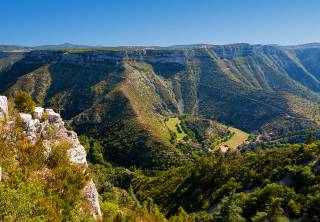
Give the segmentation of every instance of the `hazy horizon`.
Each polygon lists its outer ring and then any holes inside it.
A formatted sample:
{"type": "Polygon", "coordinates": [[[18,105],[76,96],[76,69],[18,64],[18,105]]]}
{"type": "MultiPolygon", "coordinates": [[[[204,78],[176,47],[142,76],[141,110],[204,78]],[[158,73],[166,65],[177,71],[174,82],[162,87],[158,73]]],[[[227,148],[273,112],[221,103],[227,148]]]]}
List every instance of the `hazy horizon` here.
{"type": "Polygon", "coordinates": [[[109,48],[126,47],[158,47],[163,48],[170,47],[191,46],[211,45],[215,46],[232,45],[242,44],[257,45],[274,45],[286,47],[297,46],[306,45],[319,44],[320,46],[320,41],[318,42],[309,42],[285,45],[270,43],[264,44],[257,43],[259,44],[255,44],[244,42],[238,42],[223,44],[202,43],[181,44],[175,45],[174,44],[161,46],[157,45],[111,45],[113,46],[107,45],[97,45],[99,44],[92,45],[80,44],[72,42],[68,42],[52,44],[34,45],[29,45],[9,44],[0,44],[0,45],[5,46],[28,47],[31,48],[45,46],[60,46],[68,44],[81,47],[81,46],[86,47],[101,47],[106,48],[111,47],[109,48]]]}

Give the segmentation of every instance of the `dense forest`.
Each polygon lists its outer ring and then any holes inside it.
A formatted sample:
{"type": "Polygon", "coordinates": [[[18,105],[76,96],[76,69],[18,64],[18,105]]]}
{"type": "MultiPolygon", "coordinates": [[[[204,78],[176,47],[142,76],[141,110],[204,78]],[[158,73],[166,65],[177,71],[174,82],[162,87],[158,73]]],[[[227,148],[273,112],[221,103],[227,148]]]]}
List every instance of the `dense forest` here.
{"type": "MultiPolygon", "coordinates": [[[[88,150],[88,158],[91,162],[90,167],[100,194],[100,204],[104,221],[246,221],[319,221],[319,189],[320,143],[310,141],[306,144],[286,145],[241,153],[234,151],[223,153],[219,151],[197,159],[183,166],[164,171],[118,167],[99,158],[102,147],[98,141],[83,136],[81,140],[88,150]]],[[[25,141],[19,128],[9,132],[1,128],[1,163],[5,173],[1,181],[0,218],[5,221],[48,221],[48,217],[57,221],[90,221],[94,219],[85,211],[78,211],[83,200],[83,196],[79,192],[87,179],[80,168],[69,164],[66,158],[66,152],[68,144],[61,143],[53,148],[51,157],[48,161],[43,157],[44,147],[39,143],[32,146],[25,141]],[[49,176],[43,179],[43,166],[48,166],[49,176]],[[13,141],[6,138],[17,138],[13,141]]]]}
{"type": "MultiPolygon", "coordinates": [[[[285,145],[241,153],[234,151],[223,153],[219,151],[197,160],[184,166],[164,171],[153,171],[134,168],[127,169],[120,167],[115,167],[106,162],[92,165],[92,169],[94,173],[102,199],[102,208],[105,214],[109,215],[113,218],[121,218],[123,207],[133,210],[140,206],[147,204],[154,206],[149,210],[152,214],[159,211],[168,218],[180,218],[175,214],[181,214],[182,220],[199,221],[319,221],[319,195],[320,143],[313,142],[308,144],[285,145]]],[[[91,141],[91,149],[99,146],[97,142],[91,141]]],[[[156,219],[160,221],[165,219],[156,219]]]]}

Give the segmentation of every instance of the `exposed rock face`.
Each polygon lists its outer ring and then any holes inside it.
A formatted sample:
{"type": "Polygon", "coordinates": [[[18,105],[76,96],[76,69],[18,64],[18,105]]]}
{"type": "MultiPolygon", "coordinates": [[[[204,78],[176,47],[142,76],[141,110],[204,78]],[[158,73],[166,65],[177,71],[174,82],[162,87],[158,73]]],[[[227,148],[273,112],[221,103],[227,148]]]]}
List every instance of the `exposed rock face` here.
{"type": "Polygon", "coordinates": [[[47,109],[44,111],[48,114],[50,123],[56,124],[54,123],[57,123],[58,124],[62,122],[62,118],[61,118],[60,114],[56,113],[51,109],[47,109]]]}
{"type": "Polygon", "coordinates": [[[40,121],[37,119],[32,119],[32,117],[30,114],[20,113],[20,117],[24,124],[25,133],[27,137],[31,143],[34,143],[37,137],[37,134],[41,125],[40,126],[40,121]]]}
{"type": "Polygon", "coordinates": [[[95,215],[100,215],[101,217],[101,212],[99,204],[98,193],[95,185],[93,181],[91,180],[90,180],[87,186],[83,190],[89,203],[92,208],[93,212],[94,210],[95,215]]]}
{"type": "MultiPolygon", "coordinates": [[[[43,144],[46,149],[44,154],[48,160],[49,156],[50,158],[51,147],[59,141],[64,140],[71,144],[71,148],[67,151],[70,162],[76,164],[81,164],[87,166],[86,156],[86,152],[84,147],[80,143],[77,136],[76,132],[65,129],[64,123],[60,115],[51,109],[45,109],[41,107],[36,107],[34,111],[33,116],[31,114],[21,113],[19,114],[21,119],[23,123],[24,132],[30,142],[30,143],[34,144],[38,138],[43,138],[43,144]],[[41,118],[44,113],[48,114],[49,120],[42,121],[41,118]],[[54,134],[54,139],[51,134],[53,130],[54,134]]],[[[83,190],[84,193],[95,217],[101,217],[101,213],[99,204],[98,193],[94,183],[91,179],[83,190]]],[[[1,96],[0,99],[1,110],[4,110],[4,116],[8,116],[7,108],[6,97],[1,96]]],[[[1,180],[2,172],[2,168],[0,166],[0,182],[1,180]]]]}
{"type": "Polygon", "coordinates": [[[80,143],[78,139],[72,141],[73,146],[72,148],[68,150],[68,154],[71,162],[77,163],[81,164],[86,163],[86,153],[84,148],[80,143]]]}
{"type": "MultiPolygon", "coordinates": [[[[184,51],[177,51],[169,50],[171,51],[161,50],[155,50],[149,49],[147,50],[132,50],[110,51],[95,51],[83,53],[64,53],[61,58],[63,62],[70,63],[76,63],[87,64],[93,61],[103,62],[113,60],[111,61],[116,61],[120,62],[125,59],[132,61],[143,61],[151,63],[177,63],[185,66],[187,62],[187,58],[184,51]]],[[[50,55],[44,55],[48,57],[53,55],[48,51],[46,52],[50,55]]]]}
{"type": "Polygon", "coordinates": [[[7,97],[3,96],[0,96],[0,118],[5,118],[8,114],[8,108],[7,97]]]}
{"type": "Polygon", "coordinates": [[[70,162],[71,162],[79,164],[86,164],[86,153],[85,149],[80,143],[77,136],[76,132],[67,130],[64,126],[64,122],[60,119],[58,118],[54,118],[54,119],[59,121],[55,122],[52,123],[56,125],[54,126],[58,126],[58,131],[56,135],[58,137],[65,140],[70,143],[72,147],[68,150],[68,154],[70,162]]]}

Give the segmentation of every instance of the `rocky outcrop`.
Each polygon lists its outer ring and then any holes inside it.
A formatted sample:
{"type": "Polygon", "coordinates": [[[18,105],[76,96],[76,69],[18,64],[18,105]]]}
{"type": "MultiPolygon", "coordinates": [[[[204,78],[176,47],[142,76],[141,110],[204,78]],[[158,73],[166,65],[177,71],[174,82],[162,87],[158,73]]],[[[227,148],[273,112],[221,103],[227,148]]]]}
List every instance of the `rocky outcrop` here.
{"type": "Polygon", "coordinates": [[[101,217],[101,212],[99,204],[98,193],[95,185],[93,181],[94,180],[90,180],[88,184],[83,190],[90,205],[95,215],[100,215],[101,217]]]}
{"type": "Polygon", "coordinates": [[[29,114],[23,113],[19,113],[20,117],[24,124],[24,131],[29,141],[33,144],[35,142],[39,132],[41,125],[39,120],[37,119],[33,119],[31,115],[29,114]]]}
{"type": "Polygon", "coordinates": [[[0,96],[0,118],[5,118],[8,114],[8,106],[7,97],[4,96],[0,96]]]}
{"type": "MultiPolygon", "coordinates": [[[[44,155],[48,158],[50,157],[51,147],[60,141],[66,141],[70,144],[71,148],[67,151],[70,162],[74,164],[79,164],[83,165],[87,168],[86,153],[85,149],[80,143],[77,134],[73,131],[67,130],[64,125],[64,122],[59,114],[55,112],[51,109],[45,109],[41,107],[36,107],[34,111],[33,115],[25,113],[20,113],[19,115],[21,120],[23,124],[24,133],[27,138],[31,144],[34,144],[40,137],[46,149],[44,155]],[[44,114],[47,118],[42,118],[44,114]]],[[[101,213],[99,204],[98,193],[94,182],[90,180],[83,190],[85,196],[89,204],[95,217],[101,217],[101,213]]],[[[0,100],[1,114],[5,117],[8,115],[7,98],[3,96],[0,96],[0,100]]],[[[0,166],[0,180],[1,182],[2,169],[0,166]]],[[[8,122],[8,126],[13,123],[8,122]]]]}
{"type": "Polygon", "coordinates": [[[58,138],[66,140],[67,142],[71,144],[71,148],[68,150],[68,154],[70,162],[80,164],[86,164],[86,153],[85,149],[80,143],[78,139],[77,134],[73,131],[68,130],[64,127],[64,123],[59,120],[57,120],[59,121],[54,123],[57,124],[58,128],[56,135],[58,138]]]}

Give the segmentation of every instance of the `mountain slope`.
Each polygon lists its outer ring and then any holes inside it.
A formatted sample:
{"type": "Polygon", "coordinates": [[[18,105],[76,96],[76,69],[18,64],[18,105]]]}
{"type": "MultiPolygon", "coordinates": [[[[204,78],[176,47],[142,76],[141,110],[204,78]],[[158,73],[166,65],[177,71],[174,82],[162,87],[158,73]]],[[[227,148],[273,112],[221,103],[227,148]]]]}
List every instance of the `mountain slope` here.
{"type": "Polygon", "coordinates": [[[103,141],[105,158],[125,166],[135,165],[145,167],[165,168],[190,161],[171,141],[170,131],[166,126],[164,120],[168,115],[177,115],[186,114],[201,115],[241,129],[248,132],[272,133],[272,139],[293,142],[302,142],[309,131],[318,132],[320,91],[317,69],[318,48],[301,48],[295,49],[287,47],[236,44],[221,46],[205,45],[190,47],[159,49],[122,49],[99,50],[95,49],[77,50],[45,50],[15,53],[4,53],[2,59],[6,63],[0,71],[0,91],[12,96],[19,90],[30,92],[37,103],[53,107],[61,113],[77,131],[103,141]]]}

